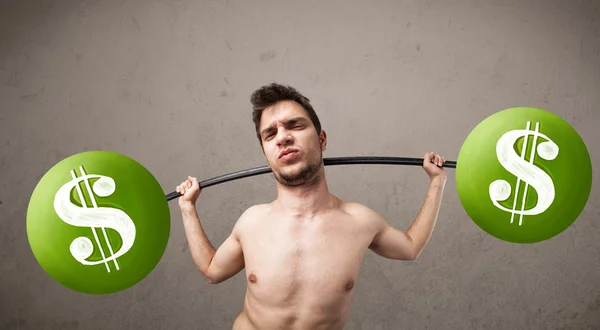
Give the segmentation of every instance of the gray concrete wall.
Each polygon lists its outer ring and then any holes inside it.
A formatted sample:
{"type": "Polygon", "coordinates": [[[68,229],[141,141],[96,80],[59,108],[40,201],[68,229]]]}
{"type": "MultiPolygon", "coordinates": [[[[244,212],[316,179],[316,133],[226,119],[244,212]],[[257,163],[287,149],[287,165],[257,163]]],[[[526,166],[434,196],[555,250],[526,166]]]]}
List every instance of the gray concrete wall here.
{"type": "MultiPolygon", "coordinates": [[[[483,119],[499,110],[522,105],[544,108],[564,118],[581,134],[591,154],[595,178],[600,177],[600,2],[567,0],[505,1],[232,1],[46,1],[2,1],[0,20],[0,329],[228,329],[242,307],[245,284],[243,273],[214,287],[208,284],[196,270],[189,254],[177,202],[170,203],[172,233],[163,259],[145,280],[125,292],[102,296],[79,294],[58,284],[40,269],[28,245],[25,220],[29,198],[40,177],[61,159],[86,150],[107,149],[131,156],[152,172],[167,193],[189,175],[204,179],[265,164],[251,123],[249,94],[271,80],[292,85],[311,98],[330,140],[324,157],[373,155],[419,157],[431,150],[455,161],[465,137],[483,119]]],[[[454,172],[450,171],[439,219],[431,240],[421,258],[413,262],[391,261],[367,251],[346,329],[600,329],[600,189],[594,184],[588,204],[578,220],[559,236],[534,245],[509,244],[487,235],[468,218],[457,197],[454,172]]],[[[344,199],[363,203],[378,211],[398,229],[406,230],[421,206],[429,182],[421,168],[367,165],[326,168],[331,192],[344,199]]],[[[274,180],[267,174],[207,188],[198,204],[206,231],[214,244],[220,246],[243,209],[275,198],[274,180]]]]}

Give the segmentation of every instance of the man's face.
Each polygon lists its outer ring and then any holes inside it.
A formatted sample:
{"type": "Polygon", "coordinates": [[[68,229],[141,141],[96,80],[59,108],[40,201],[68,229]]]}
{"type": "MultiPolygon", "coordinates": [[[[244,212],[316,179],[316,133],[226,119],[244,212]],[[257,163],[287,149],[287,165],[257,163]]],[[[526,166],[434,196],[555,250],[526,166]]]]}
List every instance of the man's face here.
{"type": "Polygon", "coordinates": [[[322,153],[326,146],[326,135],[323,129],[319,137],[312,122],[301,105],[293,101],[281,101],[264,110],[261,117],[260,128],[264,154],[278,182],[286,186],[295,186],[304,184],[312,178],[320,169],[322,162],[322,153]],[[289,149],[295,152],[280,158],[281,153],[289,149]]]}

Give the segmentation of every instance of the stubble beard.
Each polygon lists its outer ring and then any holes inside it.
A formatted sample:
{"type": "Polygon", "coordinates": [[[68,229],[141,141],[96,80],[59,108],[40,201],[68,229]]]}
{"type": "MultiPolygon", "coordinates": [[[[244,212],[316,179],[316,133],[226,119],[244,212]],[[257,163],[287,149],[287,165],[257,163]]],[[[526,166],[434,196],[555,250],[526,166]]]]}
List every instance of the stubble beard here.
{"type": "Polygon", "coordinates": [[[283,171],[280,169],[275,176],[276,180],[282,185],[290,187],[303,185],[310,181],[315,175],[319,170],[322,164],[322,151],[320,151],[320,155],[318,159],[310,159],[303,163],[302,167],[299,169],[295,169],[292,171],[283,171]]]}

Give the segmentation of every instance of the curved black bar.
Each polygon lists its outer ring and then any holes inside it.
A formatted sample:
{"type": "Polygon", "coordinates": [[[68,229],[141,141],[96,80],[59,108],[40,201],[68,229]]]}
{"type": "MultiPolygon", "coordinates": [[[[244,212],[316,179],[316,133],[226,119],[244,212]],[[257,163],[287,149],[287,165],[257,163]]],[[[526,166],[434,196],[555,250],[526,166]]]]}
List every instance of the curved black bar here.
{"type": "MultiPolygon", "coordinates": [[[[357,157],[343,157],[323,158],[324,166],[337,165],[370,164],[397,165],[411,165],[422,166],[424,159],[420,158],[392,157],[366,156],[361,156],[357,157]]],[[[244,178],[272,172],[271,168],[267,165],[263,166],[244,170],[224,175],[199,182],[199,185],[201,189],[218,184],[242,178],[244,178]]],[[[175,191],[167,195],[166,194],[167,201],[170,201],[181,196],[182,195],[175,191]]],[[[454,161],[446,161],[442,167],[455,168],[457,163],[454,161]]]]}

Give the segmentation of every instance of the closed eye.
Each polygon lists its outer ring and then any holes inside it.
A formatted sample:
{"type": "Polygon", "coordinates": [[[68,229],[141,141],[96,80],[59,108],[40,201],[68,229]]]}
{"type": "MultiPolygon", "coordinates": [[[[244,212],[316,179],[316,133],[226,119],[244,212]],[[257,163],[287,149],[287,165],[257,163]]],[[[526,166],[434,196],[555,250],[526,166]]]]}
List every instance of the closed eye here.
{"type": "MultiPolygon", "coordinates": [[[[302,129],[306,127],[305,123],[307,119],[301,118],[290,119],[286,124],[286,126],[291,129],[302,129]]],[[[277,133],[274,129],[269,129],[267,134],[264,136],[265,140],[271,137],[277,133]]]]}

